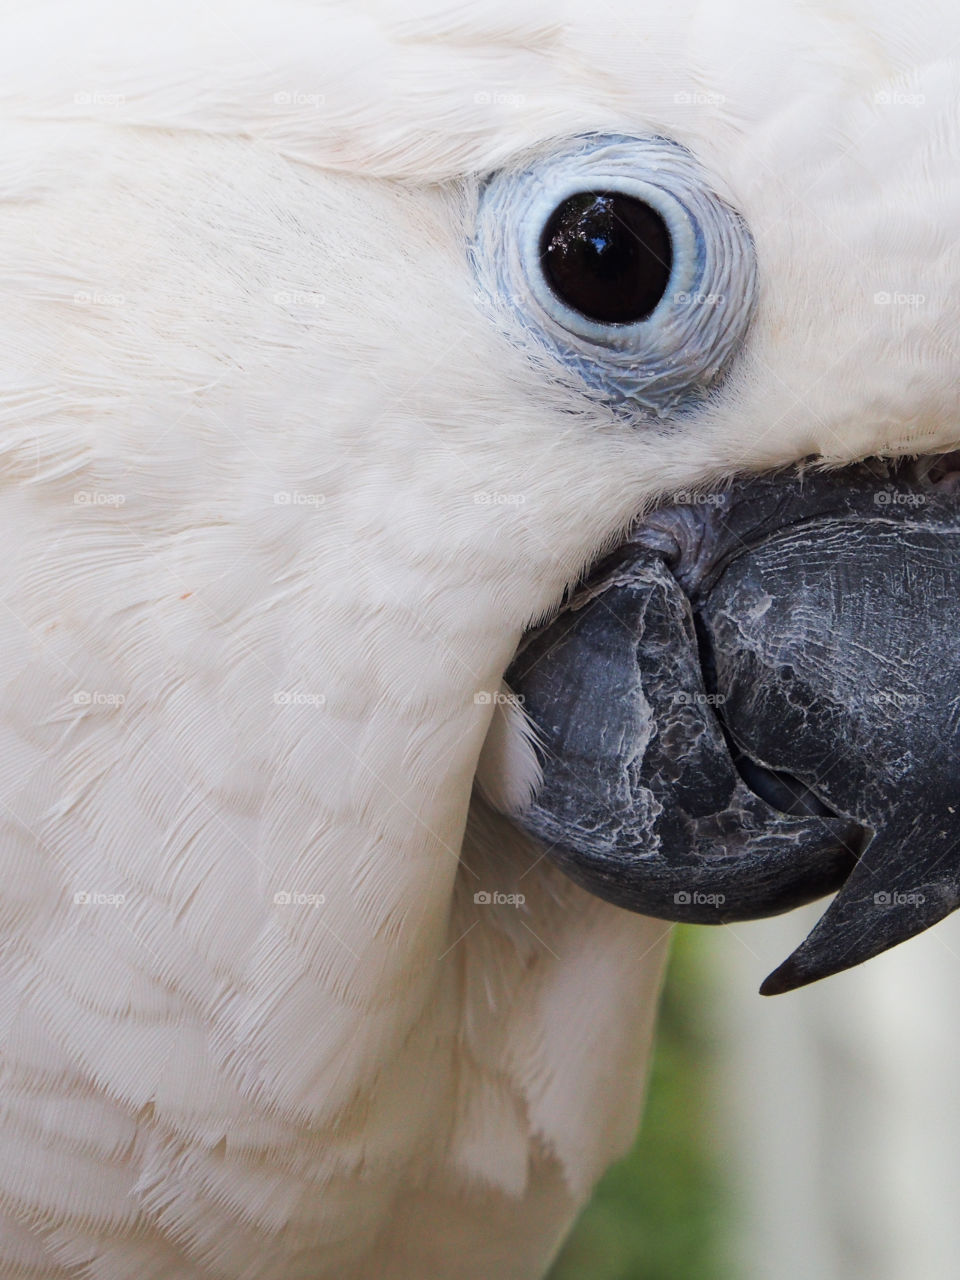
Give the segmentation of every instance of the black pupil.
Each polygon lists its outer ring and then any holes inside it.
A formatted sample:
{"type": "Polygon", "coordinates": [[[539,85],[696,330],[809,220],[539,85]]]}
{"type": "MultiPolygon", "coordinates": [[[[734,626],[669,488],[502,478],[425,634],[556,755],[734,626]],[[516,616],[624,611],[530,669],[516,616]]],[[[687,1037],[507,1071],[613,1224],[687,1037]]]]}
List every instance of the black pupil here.
{"type": "Polygon", "coordinates": [[[665,294],[672,266],[672,247],[669,233],[661,216],[644,202],[622,193],[597,191],[574,194],[557,206],[547,222],[540,240],[541,263],[549,286],[562,302],[591,319],[607,323],[632,323],[648,317],[665,294]]]}

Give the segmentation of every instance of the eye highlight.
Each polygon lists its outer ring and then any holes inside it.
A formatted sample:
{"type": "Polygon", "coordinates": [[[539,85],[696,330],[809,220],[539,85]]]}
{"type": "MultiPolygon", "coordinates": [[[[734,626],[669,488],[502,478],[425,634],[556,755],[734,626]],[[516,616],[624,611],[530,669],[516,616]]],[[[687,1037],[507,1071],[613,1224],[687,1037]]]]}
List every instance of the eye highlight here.
{"type": "Polygon", "coordinates": [[[617,192],[590,191],[574,195],[561,202],[545,224],[540,243],[540,260],[547,282],[560,300],[586,316],[605,323],[624,324],[646,319],[664,296],[671,273],[673,253],[668,228],[656,210],[634,198],[617,192]]]}
{"type": "Polygon", "coordinates": [[[484,299],[514,344],[528,348],[533,358],[552,357],[562,378],[574,381],[586,395],[604,400],[625,417],[661,419],[697,407],[719,383],[743,344],[755,306],[756,268],[753,241],[740,215],[716,193],[703,169],[687,149],[665,138],[591,135],[573,139],[544,157],[492,174],[481,190],[472,258],[484,299]]]}

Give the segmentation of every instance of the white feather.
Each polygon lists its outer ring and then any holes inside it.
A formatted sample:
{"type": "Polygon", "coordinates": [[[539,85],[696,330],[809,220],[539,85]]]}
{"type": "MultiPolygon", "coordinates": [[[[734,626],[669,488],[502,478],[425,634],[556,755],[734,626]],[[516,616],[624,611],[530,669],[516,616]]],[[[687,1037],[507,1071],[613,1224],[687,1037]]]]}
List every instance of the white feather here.
{"type": "MultiPolygon", "coordinates": [[[[956,170],[959,15],[943,6],[757,4],[628,6],[278,3],[38,0],[0,14],[0,262],[6,327],[0,387],[2,953],[0,1159],[0,1271],[4,1276],[268,1280],[539,1275],[602,1168],[629,1143],[638,1114],[665,928],[586,898],[471,792],[493,708],[475,693],[496,689],[525,624],[549,611],[581,568],[661,492],[814,454],[838,463],[875,450],[927,449],[955,443],[960,183],[956,170]],[[668,133],[691,147],[750,222],[764,291],[750,346],[721,398],[670,435],[637,433],[527,364],[483,318],[466,256],[479,174],[554,138],[596,128],[668,133]],[[904,85],[924,103],[897,111],[877,96],[904,85]],[[880,290],[923,296],[915,308],[875,305],[880,290]],[[481,889],[526,898],[522,906],[475,903],[481,889]],[[523,496],[509,506],[475,500],[489,491],[523,496]]],[[[484,787],[502,808],[521,800],[535,776],[527,737],[505,717],[485,753],[484,787]]]]}

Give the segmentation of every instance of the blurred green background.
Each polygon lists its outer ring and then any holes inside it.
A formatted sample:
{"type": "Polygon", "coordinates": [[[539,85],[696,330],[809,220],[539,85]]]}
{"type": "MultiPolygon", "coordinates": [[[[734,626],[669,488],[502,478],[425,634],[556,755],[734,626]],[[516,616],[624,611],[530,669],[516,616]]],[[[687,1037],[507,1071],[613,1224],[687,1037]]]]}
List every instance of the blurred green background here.
{"type": "Polygon", "coordinates": [[[719,1051],[714,1029],[709,930],[678,926],[674,933],[643,1122],[632,1153],[604,1176],[550,1273],[549,1280],[734,1280],[731,1259],[731,1233],[735,1210],[732,1189],[724,1176],[722,1148],[714,1125],[719,1095],[719,1051]]]}

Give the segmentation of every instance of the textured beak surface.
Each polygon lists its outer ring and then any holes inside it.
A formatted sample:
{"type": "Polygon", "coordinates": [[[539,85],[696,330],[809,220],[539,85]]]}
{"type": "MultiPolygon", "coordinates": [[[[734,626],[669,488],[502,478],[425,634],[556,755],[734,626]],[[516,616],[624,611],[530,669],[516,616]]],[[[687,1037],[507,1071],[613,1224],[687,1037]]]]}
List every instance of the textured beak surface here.
{"type": "Polygon", "coordinates": [[[767,477],[655,513],[587,579],[552,623],[529,635],[506,677],[541,734],[545,779],[532,805],[516,819],[545,842],[552,857],[582,886],[623,907],[672,920],[719,923],[774,914],[839,889],[835,899],[806,940],[762,985],[764,994],[780,993],[852,966],[929,927],[960,905],[957,811],[960,804],[960,506],[954,473],[880,466],[826,474],[767,477]]]}

